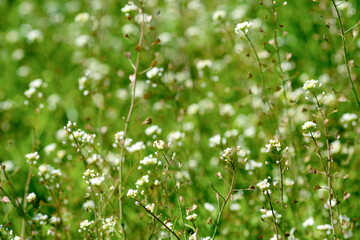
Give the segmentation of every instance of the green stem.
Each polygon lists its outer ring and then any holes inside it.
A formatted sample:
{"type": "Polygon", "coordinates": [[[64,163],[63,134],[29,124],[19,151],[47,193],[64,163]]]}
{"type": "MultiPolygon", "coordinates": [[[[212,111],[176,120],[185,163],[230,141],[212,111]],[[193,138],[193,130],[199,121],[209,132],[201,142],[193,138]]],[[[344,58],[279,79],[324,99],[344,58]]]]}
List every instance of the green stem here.
{"type": "Polygon", "coordinates": [[[170,163],[165,154],[164,151],[161,151],[162,154],[167,163],[168,167],[173,179],[175,186],[176,192],[179,211],[180,211],[183,225],[184,227],[184,233],[185,239],[187,239],[187,235],[185,223],[185,217],[183,213],[182,206],[181,208],[180,195],[179,188],[178,188],[175,176],[172,170],[171,169],[170,163]]]}
{"type": "Polygon", "coordinates": [[[340,27],[341,31],[341,36],[343,47],[344,57],[344,61],[346,66],[348,79],[349,81],[354,95],[359,108],[360,108],[360,102],[357,94],[355,88],[354,83],[351,77],[350,69],[348,64],[347,53],[346,45],[345,40],[345,33],[344,31],[342,22],[341,17],[335,2],[336,1],[332,0],[333,5],[336,11],[340,27]]]}
{"type": "Polygon", "coordinates": [[[285,224],[286,223],[285,218],[285,210],[284,193],[284,180],[283,171],[282,167],[281,160],[279,160],[280,179],[280,190],[281,194],[282,210],[282,223],[283,227],[282,225],[284,231],[284,233],[286,229],[285,224]]]}
{"type": "Polygon", "coordinates": [[[278,230],[277,227],[276,218],[273,208],[270,195],[267,191],[267,195],[269,200],[270,206],[272,213],[272,215],[274,223],[275,231],[276,235],[276,239],[279,240],[278,230]]]}

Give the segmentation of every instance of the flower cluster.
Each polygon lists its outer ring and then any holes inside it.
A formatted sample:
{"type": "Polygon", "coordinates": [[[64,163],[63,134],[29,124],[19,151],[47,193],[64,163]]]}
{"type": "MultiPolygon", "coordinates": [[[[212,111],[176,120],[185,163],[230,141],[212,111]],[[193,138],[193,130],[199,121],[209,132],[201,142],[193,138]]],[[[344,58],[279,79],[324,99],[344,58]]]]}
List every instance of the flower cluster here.
{"type": "Polygon", "coordinates": [[[149,181],[149,175],[145,175],[143,176],[139,179],[137,180],[135,184],[137,188],[138,188],[144,184],[144,183],[148,183],[149,181]]]}
{"type": "Polygon", "coordinates": [[[176,143],[180,146],[182,146],[182,141],[180,140],[183,140],[185,136],[186,135],[182,132],[178,131],[172,131],[174,132],[170,132],[167,136],[167,140],[170,145],[174,143],[176,143]]]}
{"type": "Polygon", "coordinates": [[[34,153],[29,153],[25,155],[26,160],[29,164],[34,165],[36,165],[39,159],[39,155],[38,152],[32,152],[34,153]]]}
{"type": "Polygon", "coordinates": [[[90,155],[86,160],[87,164],[89,164],[89,165],[95,162],[97,165],[101,165],[102,164],[104,160],[100,154],[98,154],[94,153],[90,155]]]}
{"type": "Polygon", "coordinates": [[[222,20],[226,17],[226,12],[223,10],[219,10],[215,12],[214,11],[212,18],[212,20],[216,23],[222,20]]]}
{"type": "Polygon", "coordinates": [[[105,179],[106,178],[102,175],[101,177],[99,173],[95,173],[95,170],[91,169],[87,169],[83,174],[83,179],[85,179],[87,184],[90,184],[94,186],[100,186],[101,184],[105,179]]]}
{"type": "Polygon", "coordinates": [[[320,131],[316,131],[316,125],[317,127],[316,123],[315,123],[311,121],[308,121],[302,125],[302,129],[305,130],[309,130],[309,132],[305,133],[302,134],[306,137],[319,138],[320,138],[321,134],[320,131]]]}
{"type": "Polygon", "coordinates": [[[73,129],[77,127],[77,123],[75,122],[67,121],[69,122],[65,125],[67,126],[64,126],[64,129],[67,133],[68,134],[72,133],[73,129]]]}
{"type": "Polygon", "coordinates": [[[157,135],[161,134],[162,130],[158,125],[154,125],[147,127],[145,130],[145,134],[148,136],[152,136],[156,138],[157,135]]]}
{"type": "Polygon", "coordinates": [[[269,189],[270,185],[270,183],[269,183],[267,178],[257,184],[256,186],[260,188],[261,191],[265,194],[271,194],[271,190],[269,189]]]}
{"type": "Polygon", "coordinates": [[[126,147],[126,150],[131,153],[134,152],[144,150],[146,147],[143,141],[138,141],[140,142],[137,142],[133,144],[130,146],[126,147]]]}
{"type": "Polygon", "coordinates": [[[113,147],[115,148],[120,145],[121,145],[124,139],[124,131],[120,131],[114,134],[114,142],[113,147]]]}
{"type": "Polygon", "coordinates": [[[74,134],[70,136],[70,140],[71,139],[75,138],[78,141],[82,143],[87,143],[94,144],[94,139],[95,141],[96,134],[89,134],[84,131],[80,129],[77,130],[72,133],[74,134]]]}
{"type": "Polygon", "coordinates": [[[221,144],[226,144],[226,138],[222,138],[220,134],[217,134],[209,138],[209,145],[212,149],[213,148],[221,144]]]}
{"type": "Polygon", "coordinates": [[[62,177],[62,173],[60,169],[56,169],[51,166],[52,165],[47,164],[43,164],[38,167],[38,174],[40,178],[40,181],[48,181],[46,182],[50,185],[55,184],[58,189],[60,186],[58,182],[58,177],[62,177]]]}
{"type": "Polygon", "coordinates": [[[305,122],[302,126],[302,129],[304,130],[313,129],[311,130],[316,129],[316,123],[315,123],[311,121],[309,121],[305,122]]]}
{"type": "MultiPolygon", "coordinates": [[[[151,153],[150,155],[145,157],[144,159],[140,161],[140,164],[145,165],[158,164],[158,159],[154,157],[153,156],[151,153]]],[[[160,160],[159,163],[161,164],[160,160]]]]}
{"type": "Polygon", "coordinates": [[[80,233],[82,232],[86,233],[85,234],[90,232],[91,231],[91,227],[96,223],[94,221],[90,221],[86,219],[87,220],[85,220],[80,223],[80,227],[79,231],[80,233]]]}
{"type": "Polygon", "coordinates": [[[345,128],[347,128],[349,123],[351,123],[352,126],[355,126],[356,125],[356,121],[358,118],[358,116],[356,114],[352,113],[345,113],[345,115],[344,113],[340,119],[341,124],[342,123],[345,128]]]}
{"type": "Polygon", "coordinates": [[[155,208],[155,204],[153,203],[149,204],[148,203],[145,207],[146,209],[152,213],[153,213],[155,208]]]}
{"type": "Polygon", "coordinates": [[[115,227],[116,223],[112,215],[111,217],[104,219],[102,219],[102,228],[105,232],[106,231],[110,233],[113,233],[115,231],[115,227]]]}
{"type": "Polygon", "coordinates": [[[277,222],[278,220],[278,219],[282,217],[282,215],[277,213],[275,210],[266,210],[265,208],[261,208],[263,209],[260,209],[260,211],[262,214],[261,218],[272,218],[273,216],[273,211],[276,219],[277,222]]]}
{"type": "Polygon", "coordinates": [[[24,92],[24,95],[28,98],[30,99],[36,92],[38,92],[37,95],[38,98],[42,98],[43,96],[42,92],[40,92],[38,91],[41,86],[45,87],[47,86],[45,82],[44,84],[42,79],[36,79],[29,83],[29,89],[24,92]]]}
{"type": "Polygon", "coordinates": [[[81,13],[77,14],[75,18],[75,22],[77,22],[81,24],[85,24],[90,18],[90,14],[86,12],[81,13]]]}
{"type": "Polygon", "coordinates": [[[266,151],[268,153],[270,152],[277,153],[281,151],[281,145],[279,140],[277,139],[271,139],[270,141],[269,139],[269,144],[266,144],[265,147],[267,148],[266,151]]]}
{"type": "Polygon", "coordinates": [[[319,82],[316,80],[309,80],[307,81],[306,81],[303,87],[304,90],[308,92],[316,87],[316,84],[319,82]]]}
{"type": "Polygon", "coordinates": [[[130,189],[129,189],[126,195],[128,198],[135,198],[137,196],[138,192],[138,190],[130,189]]]}
{"type": "Polygon", "coordinates": [[[153,144],[153,148],[154,147],[160,150],[161,149],[165,148],[164,147],[165,142],[162,140],[155,140],[153,144]]]}
{"type": "Polygon", "coordinates": [[[165,68],[161,68],[155,67],[146,72],[146,74],[147,78],[151,79],[155,77],[161,77],[163,73],[164,69],[165,68]]]}
{"type": "Polygon", "coordinates": [[[33,192],[29,194],[28,195],[26,198],[28,202],[32,202],[35,201],[36,197],[36,194],[33,192]]]}
{"type": "Polygon", "coordinates": [[[231,161],[230,157],[232,153],[232,148],[226,148],[223,152],[220,158],[220,159],[225,161],[225,162],[229,163],[229,161],[231,161]]]}
{"type": "Polygon", "coordinates": [[[32,219],[33,222],[36,222],[40,224],[40,225],[44,225],[46,224],[49,217],[48,216],[48,215],[40,213],[36,213],[32,219]]]}
{"type": "Polygon", "coordinates": [[[240,35],[247,34],[249,30],[249,29],[253,24],[250,22],[244,21],[246,22],[238,23],[235,28],[235,33],[240,35]]]}
{"type": "Polygon", "coordinates": [[[70,139],[72,140],[76,139],[75,140],[81,143],[87,143],[94,144],[94,139],[95,141],[96,134],[90,134],[80,129],[74,130],[77,126],[76,122],[74,122],[68,121],[67,125],[63,127],[65,128],[64,129],[69,136],[70,139]]]}
{"type": "Polygon", "coordinates": [[[195,214],[188,215],[186,218],[187,220],[192,221],[196,220],[197,216],[197,214],[193,213],[195,214]]]}
{"type": "Polygon", "coordinates": [[[227,104],[219,104],[219,112],[221,116],[233,116],[235,113],[235,111],[233,107],[231,106],[233,105],[227,104]]]}
{"type": "Polygon", "coordinates": [[[132,11],[136,11],[138,8],[132,1],[128,1],[130,2],[124,6],[121,10],[121,11],[127,15],[132,11]]]}

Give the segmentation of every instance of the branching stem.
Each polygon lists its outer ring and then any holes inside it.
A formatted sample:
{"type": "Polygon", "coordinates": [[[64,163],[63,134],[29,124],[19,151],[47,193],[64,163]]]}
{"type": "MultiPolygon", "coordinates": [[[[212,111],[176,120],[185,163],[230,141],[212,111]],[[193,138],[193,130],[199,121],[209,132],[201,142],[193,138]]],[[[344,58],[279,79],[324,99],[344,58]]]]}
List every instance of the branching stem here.
{"type": "MultiPolygon", "coordinates": [[[[231,198],[231,194],[233,190],[235,182],[235,173],[236,175],[235,167],[231,161],[230,163],[232,170],[232,178],[229,190],[227,195],[223,202],[219,212],[218,215],[214,231],[211,239],[214,240],[216,235],[217,230],[220,222],[220,219],[226,205],[230,199],[231,198]]],[[[214,187],[213,189],[215,190],[214,187]]]]}

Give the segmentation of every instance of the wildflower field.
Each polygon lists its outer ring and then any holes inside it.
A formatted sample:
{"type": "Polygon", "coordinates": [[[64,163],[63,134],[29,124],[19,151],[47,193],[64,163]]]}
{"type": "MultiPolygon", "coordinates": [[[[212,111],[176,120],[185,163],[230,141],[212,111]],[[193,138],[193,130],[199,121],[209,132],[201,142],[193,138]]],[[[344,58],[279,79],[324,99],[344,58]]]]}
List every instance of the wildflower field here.
{"type": "Polygon", "coordinates": [[[20,0],[0,0],[0,222],[0,239],[126,239],[130,240],[157,239],[209,240],[220,239],[322,240],[360,239],[360,100],[360,1],[310,0],[277,1],[263,0],[20,0]]]}

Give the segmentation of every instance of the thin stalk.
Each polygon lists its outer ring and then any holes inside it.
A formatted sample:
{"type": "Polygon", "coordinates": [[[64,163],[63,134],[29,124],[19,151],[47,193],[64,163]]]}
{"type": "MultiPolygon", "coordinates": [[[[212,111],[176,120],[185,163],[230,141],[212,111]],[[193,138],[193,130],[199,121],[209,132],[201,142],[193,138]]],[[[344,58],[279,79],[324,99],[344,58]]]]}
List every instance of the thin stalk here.
{"type": "Polygon", "coordinates": [[[284,233],[286,228],[285,225],[286,221],[285,220],[285,210],[284,193],[284,178],[283,173],[282,162],[283,161],[279,160],[280,179],[280,191],[281,195],[282,211],[282,223],[284,231],[284,233]]]}
{"type": "MultiPolygon", "coordinates": [[[[32,171],[33,167],[34,166],[30,165],[26,182],[25,184],[23,206],[24,211],[26,211],[27,205],[26,197],[27,197],[29,190],[29,186],[31,181],[32,175],[32,171]]],[[[32,152],[34,152],[36,148],[36,128],[37,118],[39,110],[35,108],[35,112],[32,139],[32,152]]],[[[24,219],[22,220],[21,235],[20,234],[22,240],[23,239],[25,238],[25,227],[26,223],[24,219]]]]}
{"type": "Polygon", "coordinates": [[[262,67],[261,62],[256,49],[249,37],[247,33],[245,33],[245,36],[251,46],[256,58],[258,65],[258,69],[262,83],[263,91],[265,94],[266,100],[267,98],[267,94],[265,86],[265,82],[264,82],[262,67]]]}
{"type": "MultiPolygon", "coordinates": [[[[289,141],[291,145],[294,150],[294,154],[291,154],[294,159],[293,164],[296,166],[299,161],[297,151],[297,144],[298,146],[296,139],[293,135],[292,132],[293,127],[292,126],[292,121],[290,117],[289,110],[288,100],[287,95],[287,90],[286,83],[287,79],[283,76],[284,72],[284,71],[281,65],[281,59],[280,54],[277,37],[276,26],[276,19],[277,13],[275,7],[275,1],[272,1],[272,13],[273,27],[274,41],[277,58],[278,63],[280,72],[281,72],[280,76],[282,80],[281,83],[283,90],[283,95],[285,104],[285,113],[288,120],[289,141]]],[[[298,192],[298,191],[295,190],[295,197],[297,196],[298,192]]],[[[297,171],[295,171],[295,177],[297,177],[297,171]]],[[[297,184],[293,187],[297,188],[297,184]]],[[[296,209],[296,204],[295,207],[296,209]]]]}
{"type": "Polygon", "coordinates": [[[141,202],[137,201],[138,204],[145,210],[154,218],[158,221],[171,233],[179,240],[180,240],[180,239],[176,233],[172,230],[161,220],[155,215],[144,206],[141,202]]]}
{"type": "Polygon", "coordinates": [[[144,36],[145,20],[144,11],[142,8],[142,20],[140,32],[140,36],[139,41],[137,47],[137,54],[135,66],[134,70],[134,74],[132,76],[132,80],[131,82],[132,86],[131,97],[131,101],[129,110],[125,124],[124,129],[124,133],[123,140],[121,144],[120,160],[119,173],[119,188],[118,186],[119,194],[119,215],[122,229],[122,233],[125,240],[125,232],[123,226],[123,219],[122,192],[123,184],[122,180],[123,176],[123,165],[125,162],[125,146],[124,146],[132,113],[134,107],[136,88],[137,76],[138,78],[139,65],[144,36]],[[123,159],[124,157],[124,161],[123,163],[123,159]]]}
{"type": "MultiPolygon", "coordinates": [[[[260,76],[262,84],[262,90],[264,94],[265,99],[265,103],[267,103],[269,107],[269,110],[271,110],[271,105],[269,101],[268,94],[266,90],[265,81],[263,75],[262,65],[256,49],[252,42],[247,33],[245,33],[245,36],[251,46],[256,58],[258,65],[258,69],[260,76]]],[[[273,116],[273,121],[276,128],[276,131],[280,138],[281,138],[281,134],[279,130],[278,124],[278,120],[275,115],[273,111],[270,111],[272,118],[273,116]]]]}
{"type": "Polygon", "coordinates": [[[67,240],[68,238],[68,232],[64,223],[61,213],[61,202],[57,200],[55,193],[50,187],[49,185],[48,188],[51,195],[54,200],[55,205],[57,214],[58,214],[60,219],[60,223],[64,231],[65,239],[67,240]]]}
{"type": "Polygon", "coordinates": [[[213,234],[211,239],[214,240],[220,220],[221,216],[228,201],[230,200],[231,194],[232,193],[235,182],[235,167],[231,162],[232,168],[232,179],[229,191],[225,199],[224,200],[220,210],[218,214],[217,220],[213,234]]]}
{"type": "Polygon", "coordinates": [[[270,207],[272,212],[272,216],[273,218],[274,224],[276,235],[276,239],[279,240],[278,231],[277,226],[276,219],[272,204],[270,195],[267,191],[268,200],[269,198],[270,207]]]}
{"type": "Polygon", "coordinates": [[[332,0],[332,2],[337,14],[338,20],[340,26],[342,43],[343,45],[344,61],[346,66],[348,79],[349,81],[354,95],[359,108],[360,108],[360,102],[357,93],[355,89],[354,83],[351,77],[350,69],[348,63],[347,54],[347,50],[345,40],[345,33],[344,31],[342,22],[341,17],[336,4],[334,0],[332,0]]]}
{"type": "Polygon", "coordinates": [[[323,167],[325,172],[327,172],[327,169],[325,163],[324,163],[320,148],[317,142],[312,133],[311,134],[311,138],[312,138],[318,152],[318,155],[321,160],[323,167]]]}
{"type": "MultiPolygon", "coordinates": [[[[273,27],[274,40],[275,48],[277,56],[279,68],[281,73],[280,78],[281,76],[282,80],[283,95],[285,103],[285,110],[288,121],[289,134],[290,133],[292,132],[292,124],[288,109],[289,109],[288,103],[287,92],[286,83],[286,79],[284,79],[282,66],[281,65],[281,60],[280,53],[278,45],[276,27],[276,17],[277,13],[275,9],[275,3],[273,0],[272,5],[273,27]]],[[[293,138],[292,134],[290,134],[290,141],[292,146],[295,150],[295,158],[297,157],[296,154],[296,144],[294,139],[293,138]]]]}
{"type": "Polygon", "coordinates": [[[87,168],[87,163],[85,157],[81,151],[81,146],[77,140],[73,132],[71,132],[71,134],[74,140],[75,144],[77,148],[77,152],[79,152],[81,158],[84,165],[84,170],[88,169],[87,168]]]}
{"type": "Polygon", "coordinates": [[[332,232],[334,240],[336,240],[336,235],[334,222],[333,211],[331,204],[332,195],[331,176],[331,158],[330,145],[329,141],[327,128],[326,125],[327,121],[324,114],[320,103],[314,91],[312,91],[312,93],[316,101],[317,107],[318,105],[318,110],[320,113],[323,123],[325,139],[326,139],[327,151],[328,158],[327,160],[328,164],[327,169],[327,180],[328,184],[329,206],[330,218],[331,220],[332,232]]]}
{"type": "Polygon", "coordinates": [[[4,194],[4,195],[8,197],[14,206],[18,211],[19,213],[23,218],[25,222],[29,219],[26,218],[26,214],[20,203],[17,200],[17,195],[15,190],[12,184],[11,183],[9,178],[3,165],[0,165],[4,175],[10,188],[13,193],[14,197],[14,199],[12,199],[8,193],[5,190],[2,186],[2,182],[0,177],[0,189],[4,194]]]}
{"type": "Polygon", "coordinates": [[[179,210],[181,214],[182,221],[184,228],[184,234],[186,239],[187,239],[187,235],[185,223],[185,218],[181,205],[180,199],[180,195],[179,188],[178,188],[176,179],[174,174],[171,169],[170,163],[165,154],[164,151],[161,151],[162,154],[168,165],[168,167],[172,176],[175,186],[177,198],[178,206],[179,210]]]}

